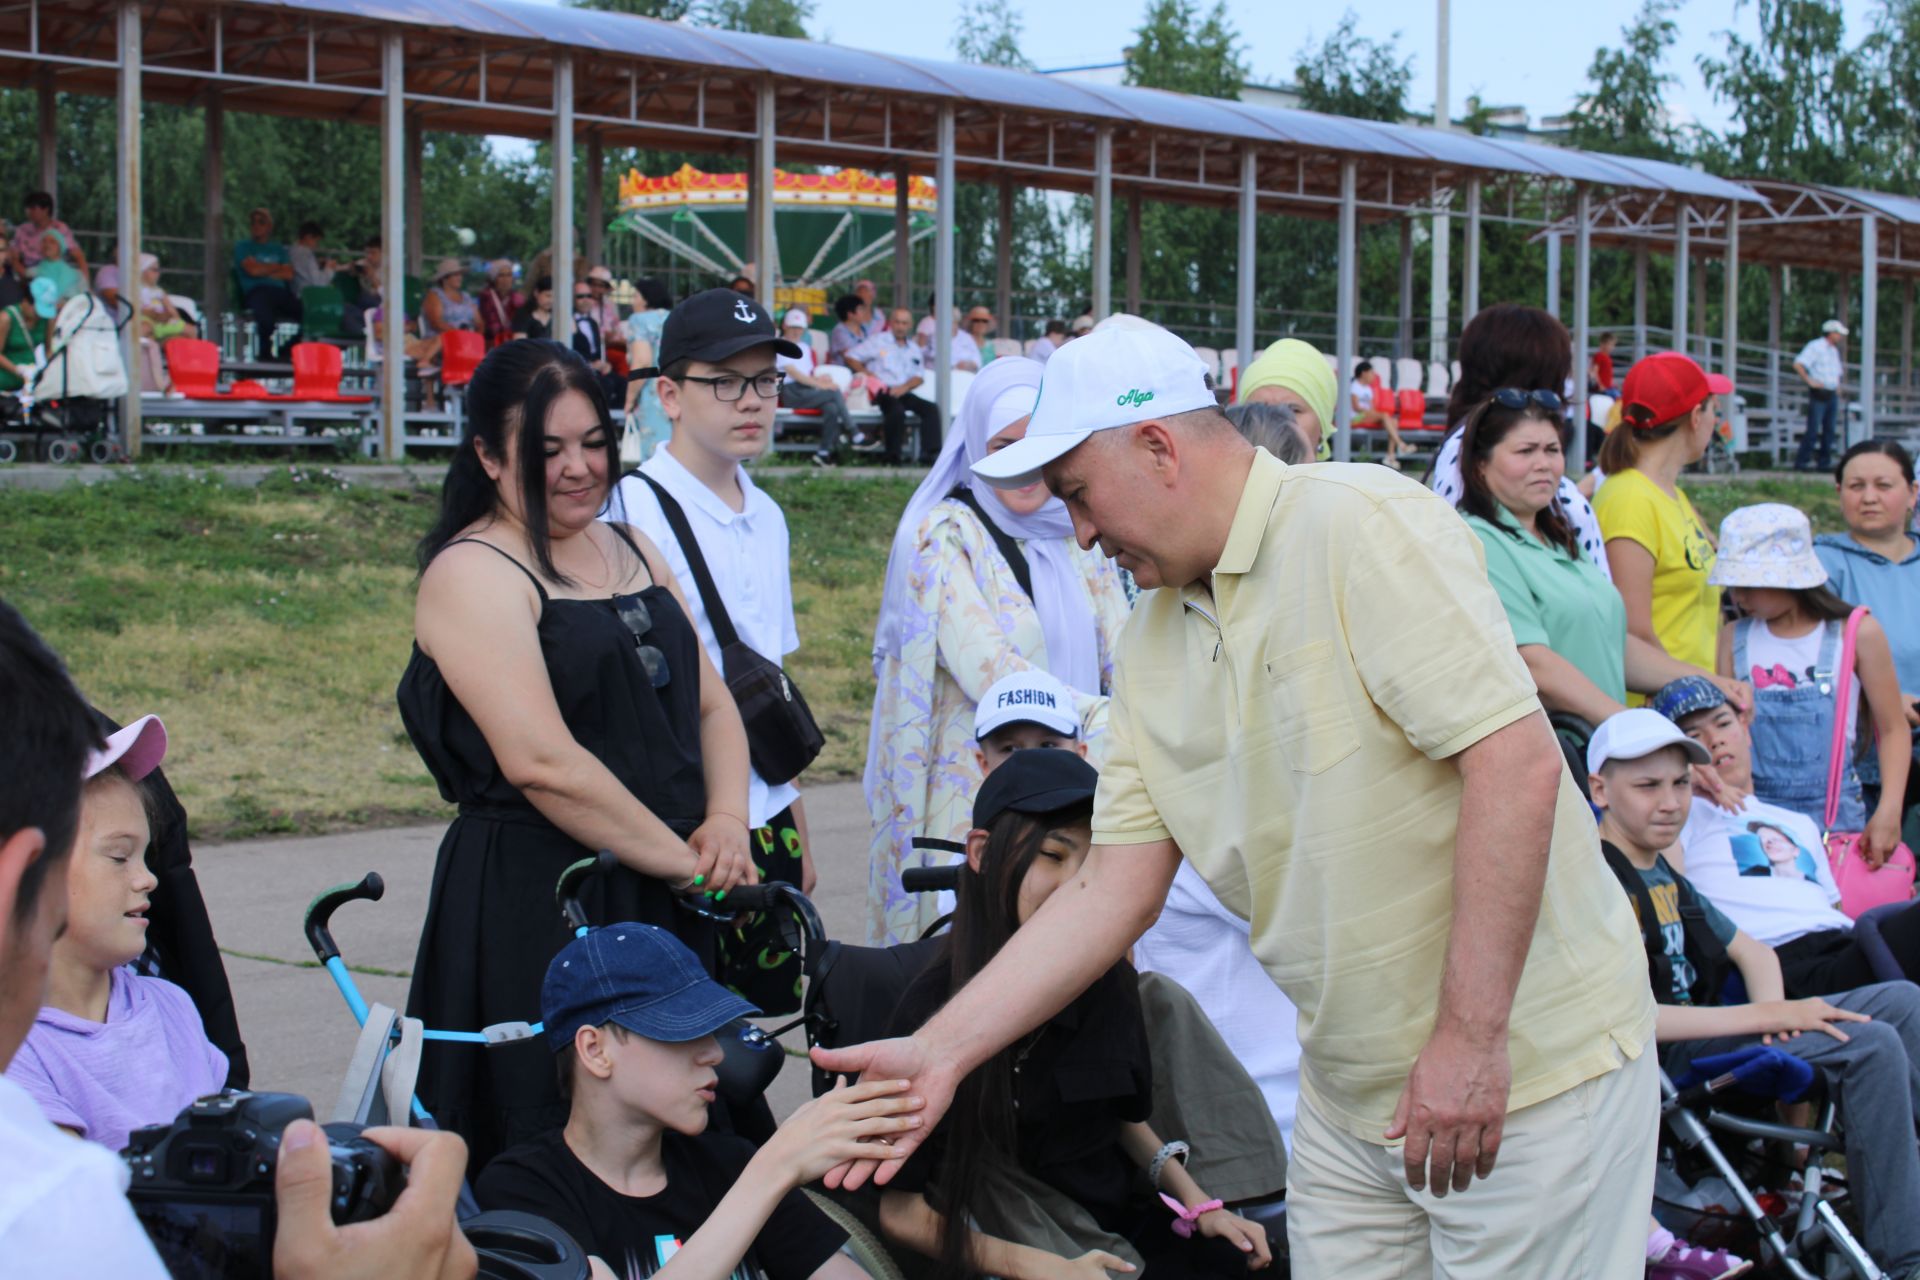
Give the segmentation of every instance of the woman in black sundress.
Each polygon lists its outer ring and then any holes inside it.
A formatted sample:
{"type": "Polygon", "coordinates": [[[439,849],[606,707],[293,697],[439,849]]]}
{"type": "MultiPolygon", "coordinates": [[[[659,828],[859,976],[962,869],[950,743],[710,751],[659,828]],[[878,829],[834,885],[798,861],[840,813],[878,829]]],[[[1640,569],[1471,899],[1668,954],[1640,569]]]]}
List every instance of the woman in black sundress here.
{"type": "MultiPolygon", "coordinates": [[[[613,428],[594,372],[570,348],[531,339],[498,347],[477,368],[469,388],[469,433],[448,471],[438,522],[422,542],[414,651],[397,693],[402,720],[445,797],[460,807],[439,851],[407,1009],[431,1028],[465,1030],[536,1018],[546,964],[569,938],[555,904],[554,885],[565,866],[604,847],[619,856],[621,872],[593,882],[586,906],[596,922],[639,921],[671,929],[711,963],[714,937],[704,921],[676,905],[674,895],[715,896],[754,877],[746,824],[749,752],[735,704],[690,627],[680,591],[657,550],[640,532],[596,520],[611,485],[613,428]]],[[[431,1044],[423,1054],[418,1093],[441,1125],[465,1136],[476,1171],[499,1150],[565,1123],[551,1056],[538,1038],[501,1046],[431,1044]]]]}

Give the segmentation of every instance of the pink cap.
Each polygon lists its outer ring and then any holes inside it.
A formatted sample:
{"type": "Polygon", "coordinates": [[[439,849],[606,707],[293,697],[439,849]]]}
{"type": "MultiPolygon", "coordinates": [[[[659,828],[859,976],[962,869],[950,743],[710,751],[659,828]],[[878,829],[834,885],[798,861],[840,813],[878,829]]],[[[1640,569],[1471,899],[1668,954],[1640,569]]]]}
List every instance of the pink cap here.
{"type": "Polygon", "coordinates": [[[129,780],[140,781],[160,765],[166,753],[168,738],[163,724],[156,715],[147,714],[107,737],[105,750],[90,754],[86,769],[86,778],[91,779],[117,763],[129,780]]]}

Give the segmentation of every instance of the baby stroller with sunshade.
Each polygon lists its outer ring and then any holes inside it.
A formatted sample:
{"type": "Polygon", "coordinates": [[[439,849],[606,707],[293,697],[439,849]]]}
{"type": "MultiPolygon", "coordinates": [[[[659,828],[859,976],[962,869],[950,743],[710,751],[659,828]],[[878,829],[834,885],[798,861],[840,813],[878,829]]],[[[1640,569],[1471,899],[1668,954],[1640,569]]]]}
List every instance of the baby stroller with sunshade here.
{"type": "Polygon", "coordinates": [[[89,292],[70,297],[58,311],[36,373],[17,400],[22,420],[17,433],[30,439],[45,460],[62,464],[88,458],[98,462],[113,461],[125,456],[114,429],[114,405],[129,390],[114,316],[102,300],[89,292]]]}

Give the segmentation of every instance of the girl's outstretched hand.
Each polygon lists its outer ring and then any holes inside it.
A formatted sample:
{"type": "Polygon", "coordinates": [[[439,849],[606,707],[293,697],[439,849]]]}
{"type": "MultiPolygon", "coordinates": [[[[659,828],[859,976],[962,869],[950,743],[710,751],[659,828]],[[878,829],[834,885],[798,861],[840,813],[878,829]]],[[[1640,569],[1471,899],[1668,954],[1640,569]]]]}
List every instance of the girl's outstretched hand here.
{"type": "Polygon", "coordinates": [[[1196,1224],[1199,1235],[1226,1240],[1247,1255],[1246,1263],[1249,1270],[1260,1270],[1270,1265],[1273,1256],[1265,1229],[1258,1224],[1230,1213],[1224,1209],[1217,1209],[1201,1216],[1196,1224]]]}
{"type": "Polygon", "coordinates": [[[911,1081],[887,1079],[840,1086],[802,1105],[784,1122],[762,1149],[762,1154],[775,1161],[793,1187],[813,1182],[834,1168],[855,1160],[885,1161],[895,1154],[890,1138],[919,1128],[922,1099],[907,1094],[911,1081]]]}

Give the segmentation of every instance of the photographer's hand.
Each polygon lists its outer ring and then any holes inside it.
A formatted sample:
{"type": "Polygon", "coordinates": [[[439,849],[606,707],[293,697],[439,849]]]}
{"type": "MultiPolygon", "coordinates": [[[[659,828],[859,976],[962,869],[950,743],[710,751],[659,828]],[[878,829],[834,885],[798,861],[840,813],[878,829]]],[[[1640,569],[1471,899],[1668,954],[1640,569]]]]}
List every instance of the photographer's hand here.
{"type": "Polygon", "coordinates": [[[407,1168],[408,1184],[388,1213],[376,1220],[339,1227],[333,1223],[330,1210],[331,1164],[326,1136],[311,1120],[297,1120],[283,1133],[276,1175],[278,1222],[274,1247],[275,1280],[382,1280],[401,1276],[426,1280],[466,1280],[478,1272],[477,1256],[455,1223],[455,1204],[466,1167],[466,1144],[455,1134],[406,1128],[372,1128],[363,1135],[391,1153],[407,1168]]]}

